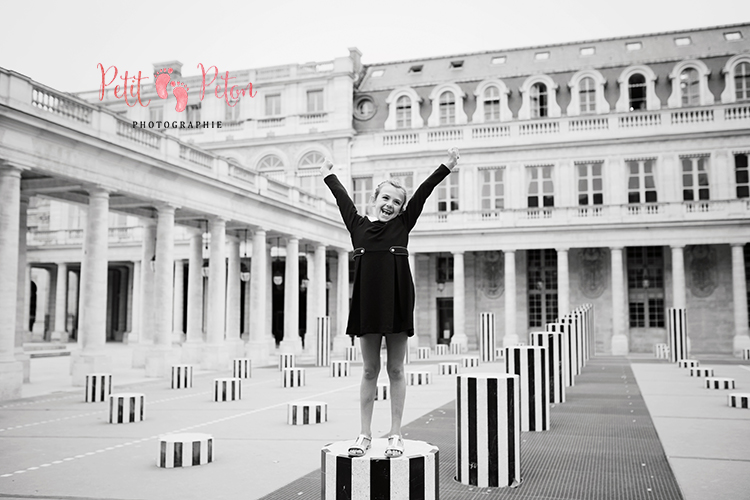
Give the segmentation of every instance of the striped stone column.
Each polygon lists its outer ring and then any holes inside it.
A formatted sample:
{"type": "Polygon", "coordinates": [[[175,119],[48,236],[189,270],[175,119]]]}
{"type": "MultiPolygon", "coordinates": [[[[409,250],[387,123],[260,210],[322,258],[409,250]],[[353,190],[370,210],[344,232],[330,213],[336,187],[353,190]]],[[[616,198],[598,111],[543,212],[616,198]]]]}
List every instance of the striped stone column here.
{"type": "Polygon", "coordinates": [[[462,347],[460,344],[456,343],[451,343],[450,345],[449,343],[450,353],[452,355],[460,355],[462,352],[462,347]]]}
{"type": "Polygon", "coordinates": [[[469,368],[478,367],[480,363],[480,359],[479,356],[465,356],[463,357],[462,358],[462,366],[465,368],[469,368]]]}
{"type": "Polygon", "coordinates": [[[139,422],[144,420],[145,395],[141,393],[118,393],[109,395],[109,423],[118,424],[139,422]]]}
{"type": "Polygon", "coordinates": [[[741,356],[743,360],[750,360],[750,349],[745,348],[747,349],[741,349],[741,356]]]}
{"type": "Polygon", "coordinates": [[[547,323],[545,329],[550,332],[558,332],[562,334],[563,369],[564,382],[566,387],[571,387],[575,385],[576,363],[574,359],[575,351],[570,349],[571,339],[569,324],[566,322],[559,322],[557,323],[547,323]]]}
{"type": "Polygon", "coordinates": [[[370,450],[362,457],[348,457],[348,451],[351,441],[336,442],[327,445],[321,449],[321,500],[371,500],[376,499],[439,500],[439,451],[437,447],[421,441],[404,440],[404,453],[402,457],[387,459],[384,454],[387,443],[387,439],[374,439],[370,450]]]}
{"type": "Polygon", "coordinates": [[[728,395],[728,406],[731,407],[745,409],[750,409],[750,393],[733,393],[728,395]]]}
{"type": "Polygon", "coordinates": [[[353,346],[347,346],[345,349],[345,360],[350,361],[356,361],[358,358],[358,351],[357,347],[353,346]]]}
{"type": "Polygon", "coordinates": [[[111,393],[112,385],[112,375],[109,373],[90,373],[85,375],[85,402],[105,402],[111,393]]]}
{"type": "Polygon", "coordinates": [[[682,359],[687,359],[689,355],[688,349],[687,318],[686,309],[682,308],[668,308],[667,315],[668,324],[667,326],[670,361],[675,362],[682,359]]]}
{"type": "Polygon", "coordinates": [[[654,345],[655,357],[658,359],[669,359],[669,349],[667,343],[658,343],[654,345]]]}
{"type": "Polygon", "coordinates": [[[479,319],[480,327],[480,357],[483,362],[495,362],[495,315],[491,312],[482,312],[479,319]]]}
{"type": "Polygon", "coordinates": [[[519,379],[517,375],[493,373],[494,374],[463,374],[457,376],[456,417],[456,480],[462,484],[480,487],[504,487],[517,485],[520,481],[520,444],[519,379]]]}
{"type": "Polygon", "coordinates": [[[218,378],[214,380],[214,402],[223,402],[241,400],[241,380],[237,378],[218,378]]]}
{"type": "Polygon", "coordinates": [[[182,434],[170,434],[159,437],[159,453],[157,459],[157,466],[165,468],[185,467],[203,465],[213,461],[213,438],[210,434],[192,433],[186,433],[182,434]]]}
{"type": "Polygon", "coordinates": [[[442,362],[438,364],[439,371],[439,375],[457,375],[459,372],[459,363],[455,362],[442,362]]]}
{"type": "Polygon", "coordinates": [[[307,401],[302,402],[294,402],[288,404],[288,416],[287,421],[289,425],[304,425],[317,424],[327,422],[328,413],[327,410],[327,403],[323,402],[307,401]]]}
{"type": "Polygon", "coordinates": [[[727,377],[708,377],[704,379],[705,387],[709,389],[731,390],[735,389],[735,379],[727,377]]]}
{"type": "Polygon", "coordinates": [[[709,367],[693,367],[688,369],[691,377],[714,377],[714,369],[709,367]]]}
{"type": "Polygon", "coordinates": [[[322,317],[317,317],[316,324],[316,366],[330,366],[330,317],[328,316],[324,316],[322,317]]]}
{"type": "Polygon", "coordinates": [[[416,372],[406,372],[406,379],[407,385],[411,386],[416,385],[429,385],[431,382],[431,373],[426,371],[420,371],[416,372]]]}
{"type": "Polygon", "coordinates": [[[280,372],[287,368],[291,368],[295,367],[295,355],[290,353],[283,353],[278,355],[279,364],[278,364],[280,372]]]}
{"type": "Polygon", "coordinates": [[[521,431],[544,431],[549,429],[550,425],[549,396],[549,383],[546,360],[546,351],[545,347],[520,346],[506,346],[505,367],[506,373],[519,375],[519,391],[520,395],[519,404],[521,431]]]}
{"type": "Polygon", "coordinates": [[[287,388],[296,387],[300,387],[306,385],[305,368],[285,368],[282,372],[282,387],[287,388]]]}
{"type": "Polygon", "coordinates": [[[700,361],[698,360],[686,359],[681,359],[683,360],[678,360],[678,367],[681,368],[692,368],[699,367],[700,365],[700,361]]]}
{"type": "Polygon", "coordinates": [[[449,349],[447,344],[437,344],[435,347],[435,355],[438,356],[444,356],[448,355],[448,349],[449,349]]]}
{"type": "Polygon", "coordinates": [[[177,389],[192,388],[193,366],[188,364],[181,364],[171,366],[171,389],[177,389]]]}
{"type": "Polygon", "coordinates": [[[378,383],[376,387],[375,401],[383,401],[389,399],[389,391],[390,389],[388,384],[382,383],[378,383]]]}
{"type": "Polygon", "coordinates": [[[561,332],[530,332],[532,346],[544,347],[546,349],[547,361],[547,368],[549,380],[549,402],[552,404],[565,402],[566,399],[563,369],[564,361],[562,334],[561,332]]]}
{"type": "Polygon", "coordinates": [[[350,361],[335,360],[331,362],[331,377],[348,377],[350,373],[350,361]]]}
{"type": "Polygon", "coordinates": [[[252,374],[252,364],[250,358],[234,358],[233,361],[233,378],[247,379],[251,378],[252,374]]]}

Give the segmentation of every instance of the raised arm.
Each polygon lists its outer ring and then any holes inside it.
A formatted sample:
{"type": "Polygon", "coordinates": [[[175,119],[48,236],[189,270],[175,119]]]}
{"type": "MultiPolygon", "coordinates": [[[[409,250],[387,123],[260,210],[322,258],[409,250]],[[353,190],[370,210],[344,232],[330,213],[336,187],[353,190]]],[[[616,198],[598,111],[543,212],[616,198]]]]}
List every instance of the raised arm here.
{"type": "Polygon", "coordinates": [[[324,181],[331,191],[335,198],[343,220],[347,229],[351,232],[354,226],[361,218],[357,211],[356,206],[339,180],[336,175],[332,173],[333,164],[327,157],[320,168],[321,173],[324,177],[324,181]]]}
{"type": "Polygon", "coordinates": [[[459,156],[458,150],[452,147],[449,151],[449,156],[445,163],[440,165],[426,180],[421,183],[408,203],[403,215],[405,223],[409,231],[414,227],[427,199],[435,188],[444,178],[448,176],[457,163],[459,156]]]}

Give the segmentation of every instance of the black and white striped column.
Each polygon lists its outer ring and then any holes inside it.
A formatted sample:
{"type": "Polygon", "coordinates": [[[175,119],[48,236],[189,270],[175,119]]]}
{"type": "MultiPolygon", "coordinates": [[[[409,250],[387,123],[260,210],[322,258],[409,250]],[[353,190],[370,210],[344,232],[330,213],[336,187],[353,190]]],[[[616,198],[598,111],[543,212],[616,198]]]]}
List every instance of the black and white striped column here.
{"type": "Polygon", "coordinates": [[[323,402],[309,401],[295,402],[288,404],[288,425],[305,425],[318,424],[327,422],[327,403],[323,402]]]}
{"type": "Polygon", "coordinates": [[[546,349],[547,361],[547,368],[549,380],[549,402],[552,404],[565,402],[566,398],[563,368],[564,366],[564,359],[562,333],[545,331],[546,332],[530,332],[532,346],[544,347],[546,349]]]}
{"type": "Polygon", "coordinates": [[[449,348],[447,344],[437,344],[435,347],[435,355],[438,356],[444,356],[448,355],[449,351],[449,348]]]}
{"type": "Polygon", "coordinates": [[[358,351],[356,346],[347,346],[345,349],[345,360],[350,361],[356,361],[358,358],[358,351]]]}
{"type": "Polygon", "coordinates": [[[187,364],[171,365],[171,389],[179,389],[192,388],[193,384],[193,365],[187,364]]]}
{"type": "Polygon", "coordinates": [[[250,358],[237,358],[233,360],[233,377],[236,378],[247,379],[251,378],[252,374],[252,366],[250,358]]]}
{"type": "Polygon", "coordinates": [[[709,367],[693,367],[689,368],[690,372],[690,376],[695,377],[714,377],[714,369],[709,367]]]}
{"type": "Polygon", "coordinates": [[[480,333],[479,343],[480,345],[480,357],[483,362],[494,362],[496,358],[495,353],[495,317],[494,313],[488,312],[482,312],[479,317],[480,333]]]}
{"type": "Polygon", "coordinates": [[[109,423],[118,424],[139,422],[143,421],[144,417],[145,395],[141,393],[118,393],[109,395],[109,423]]]}
{"type": "Polygon", "coordinates": [[[688,346],[687,317],[686,309],[682,308],[668,308],[667,313],[668,326],[667,330],[670,361],[675,362],[682,359],[686,359],[689,357],[688,346]]]}
{"type": "Polygon", "coordinates": [[[681,368],[696,368],[700,366],[700,362],[699,360],[687,359],[680,359],[682,360],[678,360],[678,367],[681,368]]]}
{"type": "Polygon", "coordinates": [[[743,360],[750,360],[750,348],[745,348],[741,350],[741,356],[743,360]]]}
{"type": "Polygon", "coordinates": [[[425,360],[430,358],[431,353],[431,349],[428,347],[419,347],[417,351],[417,359],[420,360],[425,360]]]}
{"type": "Polygon", "coordinates": [[[459,372],[459,363],[455,362],[442,362],[438,364],[439,375],[457,375],[459,372]]]}
{"type": "Polygon", "coordinates": [[[239,400],[241,399],[241,379],[237,378],[218,378],[214,380],[214,402],[223,402],[239,400]]]}
{"type": "Polygon", "coordinates": [[[503,347],[496,347],[495,350],[495,356],[496,360],[499,359],[504,359],[504,356],[505,352],[503,347]]]}
{"type": "Polygon", "coordinates": [[[105,402],[111,393],[112,381],[112,375],[109,373],[88,373],[85,378],[85,402],[105,402]]]}
{"type": "Polygon", "coordinates": [[[726,377],[706,377],[704,381],[705,387],[709,389],[727,390],[731,390],[735,389],[735,379],[726,377]]]}
{"type": "Polygon", "coordinates": [[[504,487],[517,485],[520,481],[520,442],[519,379],[517,375],[494,373],[492,374],[463,374],[457,376],[456,419],[456,480],[462,484],[480,487],[504,487]]]}
{"type": "Polygon", "coordinates": [[[745,409],[750,409],[750,393],[733,393],[728,395],[728,406],[731,407],[745,409]]]}
{"type": "Polygon", "coordinates": [[[376,387],[375,401],[383,401],[389,399],[389,384],[382,383],[378,383],[376,387]]]}
{"type": "Polygon", "coordinates": [[[577,362],[575,360],[575,350],[570,348],[571,344],[571,337],[569,325],[567,322],[559,322],[555,323],[548,323],[545,327],[546,331],[562,333],[563,370],[564,383],[566,387],[571,387],[575,385],[576,366],[577,362]]]}
{"type": "Polygon", "coordinates": [[[462,366],[465,368],[469,368],[478,367],[480,363],[480,357],[478,356],[465,356],[463,357],[462,358],[462,366]]]}
{"type": "Polygon", "coordinates": [[[348,449],[352,441],[337,442],[326,445],[321,451],[321,500],[378,500],[382,499],[415,500],[439,500],[439,451],[437,447],[421,441],[404,440],[404,453],[402,457],[389,459],[385,457],[386,439],[374,439],[370,450],[362,457],[348,457],[348,449]]]}
{"type": "Polygon", "coordinates": [[[331,377],[348,377],[350,373],[350,361],[335,360],[331,362],[331,377]]]}
{"type": "Polygon", "coordinates": [[[285,368],[282,373],[282,387],[286,388],[299,387],[306,385],[305,372],[305,368],[298,368],[285,368]]]}
{"type": "Polygon", "coordinates": [[[453,355],[460,355],[462,351],[461,346],[461,344],[457,343],[451,343],[450,345],[449,343],[450,354],[453,355]]]}
{"type": "Polygon", "coordinates": [[[166,435],[159,437],[159,452],[157,460],[157,466],[164,468],[185,467],[203,465],[213,461],[213,438],[210,434],[192,433],[183,433],[166,435]]]}
{"type": "Polygon", "coordinates": [[[279,371],[283,371],[284,369],[291,368],[295,368],[295,355],[291,353],[282,353],[278,355],[279,357],[279,371]]]}
{"type": "Polygon", "coordinates": [[[323,316],[321,317],[317,317],[316,326],[316,366],[330,366],[330,316],[323,316]]]}
{"type": "Polygon", "coordinates": [[[411,386],[416,385],[427,385],[431,383],[431,373],[426,371],[418,371],[414,372],[406,372],[406,379],[407,385],[411,386]]]}
{"type": "Polygon", "coordinates": [[[655,357],[658,359],[669,359],[669,349],[667,343],[656,343],[654,347],[655,357]]]}
{"type": "Polygon", "coordinates": [[[545,347],[521,346],[506,347],[505,371],[509,374],[519,375],[519,388],[520,398],[519,403],[521,431],[546,431],[550,427],[549,386],[549,379],[547,374],[546,351],[545,347]]]}

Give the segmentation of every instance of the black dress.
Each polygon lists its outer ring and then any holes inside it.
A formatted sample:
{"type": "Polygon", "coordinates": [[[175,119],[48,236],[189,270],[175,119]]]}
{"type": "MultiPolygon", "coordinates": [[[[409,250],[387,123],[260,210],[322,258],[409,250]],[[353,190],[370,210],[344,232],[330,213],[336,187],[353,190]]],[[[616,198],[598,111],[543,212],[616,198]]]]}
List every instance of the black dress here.
{"type": "Polygon", "coordinates": [[[451,171],[444,165],[440,165],[418,188],[402,213],[387,222],[373,221],[357,213],[356,207],[343,186],[335,175],[329,175],[324,179],[335,197],[344,222],[353,240],[355,265],[352,297],[346,333],[353,336],[360,336],[370,333],[388,334],[406,332],[408,336],[414,336],[413,316],[415,297],[414,285],[408,260],[408,236],[422,211],[425,202],[434,189],[451,171]]]}

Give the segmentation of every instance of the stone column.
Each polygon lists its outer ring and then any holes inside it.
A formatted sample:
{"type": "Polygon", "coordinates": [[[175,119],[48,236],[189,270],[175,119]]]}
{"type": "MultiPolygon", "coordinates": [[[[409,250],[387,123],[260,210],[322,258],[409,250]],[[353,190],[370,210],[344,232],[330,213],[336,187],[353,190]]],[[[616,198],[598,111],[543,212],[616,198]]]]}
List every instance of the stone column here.
{"type": "Polygon", "coordinates": [[[625,355],[629,353],[628,339],[626,333],[625,298],[625,285],[623,263],[623,249],[616,247],[610,248],[611,256],[612,288],[612,295],[613,335],[611,341],[611,349],[613,355],[625,355]]]}
{"type": "Polygon", "coordinates": [[[15,358],[23,365],[23,383],[30,383],[30,355],[24,352],[23,344],[28,335],[29,315],[30,278],[30,269],[27,265],[27,244],[26,240],[27,232],[27,214],[30,197],[21,195],[20,202],[18,238],[17,294],[15,328],[15,358]]]}
{"type": "Polygon", "coordinates": [[[343,355],[346,347],[351,345],[350,337],[346,333],[349,310],[349,252],[344,249],[337,249],[337,256],[338,269],[337,278],[337,304],[336,333],[333,342],[333,352],[338,355],[343,355]]]}
{"type": "Polygon", "coordinates": [[[226,274],[226,220],[219,217],[214,217],[209,220],[210,242],[210,251],[207,318],[207,341],[201,366],[205,369],[226,369],[229,359],[225,343],[226,274]]]}
{"type": "Polygon", "coordinates": [[[269,353],[268,332],[266,328],[266,306],[269,295],[268,291],[269,285],[267,269],[267,257],[266,230],[258,229],[253,234],[250,288],[250,321],[249,340],[246,346],[246,356],[252,360],[254,366],[267,364],[269,360],[269,353]]]}
{"type": "Polygon", "coordinates": [[[195,230],[190,239],[190,244],[188,270],[187,309],[186,341],[182,349],[182,362],[190,364],[199,364],[203,345],[203,278],[202,274],[203,260],[203,235],[201,230],[195,230]]]}
{"type": "Polygon", "coordinates": [[[226,336],[226,341],[232,357],[241,357],[243,350],[241,346],[240,329],[241,310],[240,293],[241,280],[240,277],[240,244],[238,238],[230,237],[227,245],[228,251],[227,268],[225,326],[226,336]]]}
{"type": "Polygon", "coordinates": [[[127,336],[127,343],[131,345],[137,343],[142,324],[141,319],[141,312],[142,302],[141,298],[142,292],[142,266],[141,261],[134,261],[132,268],[131,307],[132,307],[131,326],[127,336]]]}
{"type": "Polygon", "coordinates": [[[47,306],[50,293],[51,279],[51,274],[47,268],[39,267],[32,267],[32,276],[36,286],[36,303],[35,320],[31,331],[32,335],[31,342],[40,342],[44,341],[44,334],[46,326],[46,322],[47,306]]]}
{"type": "Polygon", "coordinates": [[[559,248],[557,251],[558,288],[558,316],[562,317],[570,312],[570,293],[569,270],[569,253],[567,248],[559,248]]]}
{"type": "Polygon", "coordinates": [[[184,260],[178,259],[174,261],[173,307],[172,308],[173,312],[172,327],[172,342],[179,344],[183,343],[185,339],[184,322],[184,296],[185,292],[184,281],[184,260]]]}
{"type": "Polygon", "coordinates": [[[299,333],[299,239],[295,237],[291,237],[287,239],[286,252],[284,286],[284,322],[283,329],[284,335],[283,340],[280,346],[282,352],[295,353],[302,353],[302,342],[299,333]]]}
{"type": "MultiPolygon", "coordinates": [[[[320,244],[315,247],[315,273],[316,279],[314,285],[314,299],[316,318],[324,316],[327,314],[326,307],[327,285],[326,287],[326,245],[320,244]]],[[[314,334],[315,332],[315,328],[312,331],[307,333],[314,334]]]]}
{"type": "Polygon", "coordinates": [[[672,270],[673,292],[673,307],[682,309],[686,308],[686,287],[685,280],[684,257],[684,246],[671,246],[672,260],[672,270]]]}
{"type": "Polygon", "coordinates": [[[154,333],[154,293],[155,273],[156,227],[154,220],[148,219],[143,226],[143,238],[141,250],[140,281],[139,306],[139,321],[137,328],[137,342],[133,349],[132,368],[144,368],[146,355],[153,345],[154,333]]]}
{"type": "Polygon", "coordinates": [[[315,272],[316,268],[315,263],[314,254],[306,253],[307,271],[308,283],[306,297],[306,333],[316,332],[316,310],[315,283],[317,278],[315,272]]]}
{"type": "Polygon", "coordinates": [[[51,334],[51,341],[61,341],[66,335],[65,329],[66,311],[67,271],[67,264],[60,261],[57,265],[55,299],[55,303],[54,330],[51,334]]]}
{"type": "Polygon", "coordinates": [[[732,273],[733,295],[735,334],[733,340],[733,351],[735,355],[739,355],[743,349],[750,348],[750,336],[748,332],[748,320],[747,291],[744,256],[744,244],[731,244],[732,260],[732,273]]]}
{"type": "Polygon", "coordinates": [[[456,343],[461,345],[464,352],[468,350],[468,339],[465,330],[465,325],[466,321],[465,314],[465,276],[464,255],[463,251],[453,251],[454,267],[453,271],[454,287],[453,313],[454,319],[454,334],[452,338],[452,343],[456,343]]]}
{"type": "Polygon", "coordinates": [[[3,318],[0,322],[0,400],[20,399],[23,380],[23,364],[16,360],[15,351],[17,295],[18,284],[19,226],[21,199],[21,170],[0,162],[0,232],[0,276],[8,278],[0,280],[0,314],[3,318]]]}
{"type": "Polygon", "coordinates": [[[518,345],[519,337],[517,333],[516,285],[516,277],[515,250],[504,250],[504,257],[505,295],[504,307],[505,305],[505,330],[503,338],[503,346],[505,347],[518,345]]]}
{"type": "Polygon", "coordinates": [[[106,339],[107,284],[108,272],[108,238],[109,192],[100,188],[94,188],[89,191],[89,204],[84,238],[85,252],[82,263],[84,271],[80,285],[82,297],[82,313],[85,319],[79,326],[78,335],[78,344],[82,350],[72,356],[71,363],[74,386],[85,386],[85,374],[99,372],[111,372],[112,365],[111,359],[104,350],[106,339]]]}

